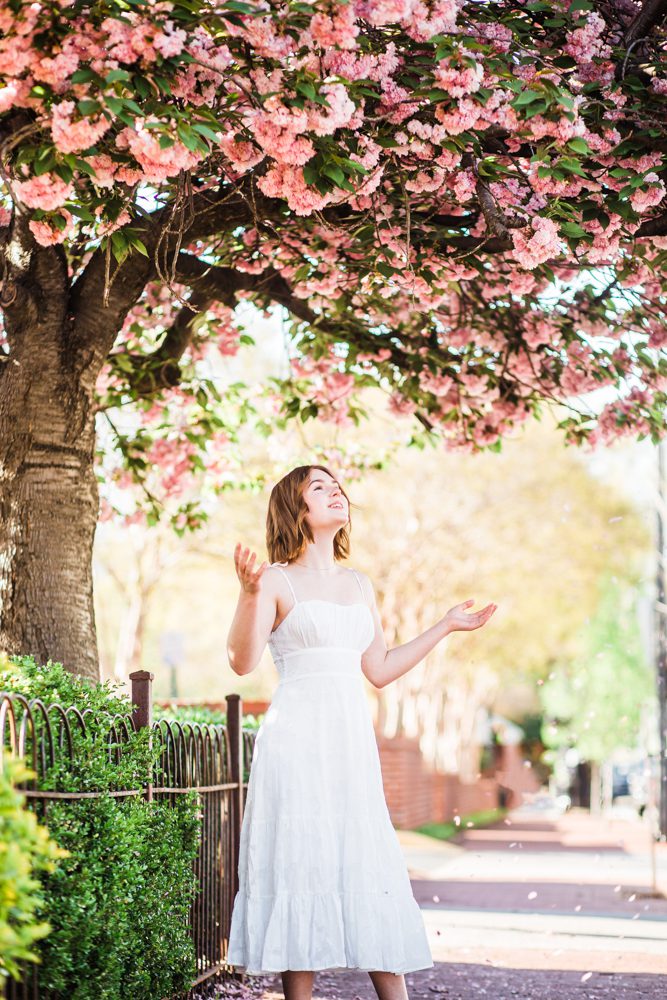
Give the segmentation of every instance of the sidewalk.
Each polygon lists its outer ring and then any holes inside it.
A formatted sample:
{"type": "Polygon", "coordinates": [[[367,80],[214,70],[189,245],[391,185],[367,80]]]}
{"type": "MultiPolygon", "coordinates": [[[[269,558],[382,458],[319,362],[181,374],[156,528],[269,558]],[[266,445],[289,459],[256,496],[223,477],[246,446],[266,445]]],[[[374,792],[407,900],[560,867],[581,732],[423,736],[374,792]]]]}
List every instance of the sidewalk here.
{"type": "MultiPolygon", "coordinates": [[[[653,893],[649,839],[641,825],[627,821],[596,819],[581,811],[553,819],[518,811],[492,828],[462,832],[453,846],[461,851],[447,866],[433,864],[427,872],[424,853],[419,877],[412,882],[415,895],[422,908],[435,962],[476,962],[482,954],[486,963],[524,970],[568,970],[582,974],[653,973],[662,979],[662,990],[667,984],[667,899],[653,893]]],[[[667,852],[662,844],[656,852],[658,889],[667,885],[667,852]]]]}
{"type": "MultiPolygon", "coordinates": [[[[435,967],[405,975],[410,1000],[662,1000],[667,992],[667,899],[651,892],[650,839],[642,825],[625,820],[597,820],[578,810],[557,818],[518,810],[492,828],[462,831],[453,842],[441,842],[411,831],[397,831],[411,877],[414,894],[421,906],[435,967]]],[[[378,1000],[367,972],[353,970],[316,973],[313,1000],[378,1000]]],[[[252,1000],[279,1000],[283,997],[281,975],[246,978],[246,983],[223,994],[252,1000]]],[[[667,888],[667,844],[656,850],[658,885],[667,888]]]]}

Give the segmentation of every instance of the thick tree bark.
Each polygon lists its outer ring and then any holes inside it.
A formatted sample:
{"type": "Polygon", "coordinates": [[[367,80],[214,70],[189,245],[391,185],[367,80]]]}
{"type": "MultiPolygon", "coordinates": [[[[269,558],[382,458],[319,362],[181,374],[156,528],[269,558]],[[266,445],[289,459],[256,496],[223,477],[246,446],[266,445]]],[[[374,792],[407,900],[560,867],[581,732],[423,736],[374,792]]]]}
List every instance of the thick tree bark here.
{"type": "Polygon", "coordinates": [[[33,654],[38,661],[58,660],[75,673],[99,679],[92,588],[92,548],[98,509],[97,484],[93,468],[94,440],[94,414],[89,400],[75,418],[72,404],[81,405],[76,388],[64,377],[54,352],[43,348],[34,369],[13,370],[10,378],[4,378],[0,400],[0,572],[0,648],[10,653],[33,654]]]}
{"type": "Polygon", "coordinates": [[[33,654],[38,661],[60,660],[69,671],[98,680],[99,674],[92,591],[92,547],[98,511],[98,494],[94,468],[94,415],[90,374],[76,367],[68,350],[67,273],[64,255],[52,249],[26,255],[20,267],[13,269],[4,284],[5,319],[10,350],[0,366],[0,648],[11,654],[33,654]]]}

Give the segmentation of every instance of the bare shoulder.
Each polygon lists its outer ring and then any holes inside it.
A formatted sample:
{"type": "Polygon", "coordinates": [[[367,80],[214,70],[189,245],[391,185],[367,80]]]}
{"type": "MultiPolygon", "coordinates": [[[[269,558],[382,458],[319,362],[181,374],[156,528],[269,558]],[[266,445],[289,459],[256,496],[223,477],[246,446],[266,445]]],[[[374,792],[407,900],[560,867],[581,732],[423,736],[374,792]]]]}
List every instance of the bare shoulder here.
{"type": "Polygon", "coordinates": [[[360,570],[350,568],[350,573],[356,574],[359,579],[364,596],[367,602],[370,604],[374,603],[375,599],[373,584],[369,576],[360,570]]]}
{"type": "Polygon", "coordinates": [[[285,582],[278,566],[269,564],[265,569],[263,575],[267,590],[271,595],[275,597],[281,592],[281,585],[285,582]]]}

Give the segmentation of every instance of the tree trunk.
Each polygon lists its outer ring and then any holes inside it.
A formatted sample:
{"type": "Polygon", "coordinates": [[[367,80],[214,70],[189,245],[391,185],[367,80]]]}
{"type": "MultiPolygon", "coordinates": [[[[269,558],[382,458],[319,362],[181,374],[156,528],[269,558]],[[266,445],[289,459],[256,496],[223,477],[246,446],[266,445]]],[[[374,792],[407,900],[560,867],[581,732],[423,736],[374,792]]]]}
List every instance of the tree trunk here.
{"type": "Polygon", "coordinates": [[[0,648],[11,654],[32,654],[37,661],[58,660],[71,672],[99,680],[92,586],[92,548],[98,512],[98,492],[94,469],[95,426],[90,372],[76,371],[66,349],[67,320],[63,296],[40,303],[40,308],[10,332],[11,351],[0,366],[0,648]]]}

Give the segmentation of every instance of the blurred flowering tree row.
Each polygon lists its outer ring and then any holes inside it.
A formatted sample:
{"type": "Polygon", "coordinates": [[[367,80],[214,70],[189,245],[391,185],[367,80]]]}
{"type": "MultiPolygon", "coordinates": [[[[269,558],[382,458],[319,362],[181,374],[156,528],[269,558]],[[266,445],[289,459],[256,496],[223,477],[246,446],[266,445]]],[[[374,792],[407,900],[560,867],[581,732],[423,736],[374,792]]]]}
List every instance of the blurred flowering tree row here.
{"type": "MultiPolygon", "coordinates": [[[[364,415],[355,394],[367,385],[380,384],[393,413],[412,417],[416,441],[433,434],[450,449],[498,448],[504,436],[552,399],[568,405],[561,426],[567,443],[603,443],[624,435],[664,435],[666,375],[663,264],[666,258],[664,2],[398,0],[302,3],[297,0],[108,0],[7,1],[0,13],[0,158],[2,166],[0,416],[5,558],[0,559],[0,645],[51,655],[96,675],[89,559],[98,506],[95,470],[96,423],[104,422],[114,459],[99,464],[103,477],[141,488],[140,510],[154,520],[183,481],[205,475],[217,490],[245,479],[237,429],[250,419],[266,434],[275,422],[318,417],[345,425],[364,415]],[[290,319],[294,349],[289,377],[268,380],[261,394],[238,382],[221,389],[206,371],[253,336],[238,325],[234,307],[244,298],[263,311],[279,307],[290,319]],[[600,387],[608,394],[597,414],[572,400],[600,387]],[[118,415],[136,412],[131,430],[118,415]]],[[[199,524],[198,506],[188,501],[171,513],[179,531],[199,524]]]]}

